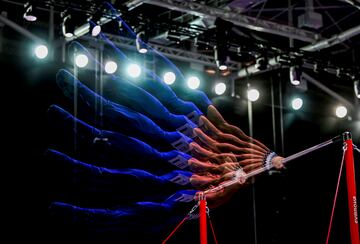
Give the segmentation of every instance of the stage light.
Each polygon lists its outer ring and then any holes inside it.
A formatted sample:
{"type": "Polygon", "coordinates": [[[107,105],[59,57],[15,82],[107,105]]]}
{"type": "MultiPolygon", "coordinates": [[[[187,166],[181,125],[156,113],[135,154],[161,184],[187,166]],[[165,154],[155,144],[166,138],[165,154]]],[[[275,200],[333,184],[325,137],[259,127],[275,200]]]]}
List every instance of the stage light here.
{"type": "Polygon", "coordinates": [[[188,78],[187,83],[187,84],[190,89],[197,89],[200,85],[200,80],[199,78],[195,76],[192,76],[188,78]]]}
{"type": "Polygon", "coordinates": [[[48,53],[48,48],[44,45],[38,45],[35,49],[34,51],[37,58],[39,59],[43,59],[47,57],[48,53]]]}
{"type": "Polygon", "coordinates": [[[81,68],[85,67],[88,63],[88,57],[84,54],[78,54],[77,56],[76,54],[75,60],[75,64],[80,68],[81,68]]]}
{"type": "Polygon", "coordinates": [[[90,31],[92,36],[95,37],[99,35],[101,31],[101,26],[97,24],[95,23],[97,22],[90,21],[90,31]]]}
{"type": "Polygon", "coordinates": [[[226,46],[215,46],[214,49],[214,57],[216,61],[216,66],[217,64],[218,69],[222,71],[227,69],[228,68],[227,63],[226,65],[228,59],[226,46]]]}
{"type": "Polygon", "coordinates": [[[63,17],[62,28],[62,32],[65,37],[69,38],[74,36],[75,28],[76,26],[73,18],[71,14],[66,11],[65,11],[61,13],[61,17],[63,17]]]}
{"type": "Polygon", "coordinates": [[[117,68],[117,63],[113,61],[107,61],[104,68],[106,73],[108,74],[112,74],[116,72],[117,68]]]}
{"type": "Polygon", "coordinates": [[[291,103],[293,109],[295,110],[299,110],[303,105],[303,100],[300,98],[294,98],[291,103]]]}
{"type": "Polygon", "coordinates": [[[267,70],[268,68],[268,61],[267,57],[263,56],[265,57],[261,57],[256,60],[256,65],[255,65],[257,69],[262,71],[263,70],[267,70]]]}
{"type": "Polygon", "coordinates": [[[164,82],[169,85],[171,85],[175,82],[176,78],[176,77],[175,73],[171,72],[166,72],[163,77],[164,82]]]}
{"type": "Polygon", "coordinates": [[[127,68],[127,72],[130,77],[135,78],[139,77],[141,74],[141,67],[137,64],[130,64],[127,68]]]}
{"type": "Polygon", "coordinates": [[[37,20],[37,17],[34,12],[33,6],[30,2],[26,2],[24,6],[25,10],[23,17],[26,20],[30,22],[33,22],[37,20]]]}
{"type": "Polygon", "coordinates": [[[344,118],[347,114],[347,108],[343,106],[339,106],[337,107],[335,112],[337,117],[340,118],[344,118]]]}
{"type": "Polygon", "coordinates": [[[218,69],[222,71],[227,69],[228,67],[227,65],[229,57],[228,52],[229,48],[229,44],[228,41],[230,38],[230,33],[233,26],[233,23],[230,22],[220,18],[216,18],[214,23],[216,26],[216,44],[214,47],[214,58],[215,58],[218,69]]]}
{"type": "Polygon", "coordinates": [[[218,66],[219,70],[226,70],[228,68],[227,65],[223,64],[221,64],[218,66]]]}
{"type": "Polygon", "coordinates": [[[257,101],[259,98],[260,94],[258,90],[253,88],[251,90],[250,88],[247,92],[247,96],[248,100],[250,100],[252,102],[257,101]]]}
{"type": "Polygon", "coordinates": [[[138,52],[142,53],[143,54],[147,53],[148,49],[147,46],[148,38],[145,32],[146,31],[142,31],[138,33],[136,37],[136,45],[138,52]]]}
{"type": "Polygon", "coordinates": [[[354,90],[356,97],[360,99],[360,82],[359,80],[355,80],[357,81],[354,81],[354,90]]]}
{"type": "Polygon", "coordinates": [[[219,95],[221,95],[225,93],[226,89],[226,84],[222,82],[219,83],[218,82],[215,86],[215,90],[214,88],[216,94],[219,95]]]}
{"type": "Polygon", "coordinates": [[[89,21],[90,28],[90,32],[93,37],[95,37],[99,35],[101,31],[100,20],[100,19],[102,16],[102,11],[99,11],[95,13],[89,21]]]}
{"type": "Polygon", "coordinates": [[[301,73],[299,69],[295,67],[290,67],[289,71],[290,79],[291,84],[292,84],[296,86],[300,85],[301,79],[301,73]]]}

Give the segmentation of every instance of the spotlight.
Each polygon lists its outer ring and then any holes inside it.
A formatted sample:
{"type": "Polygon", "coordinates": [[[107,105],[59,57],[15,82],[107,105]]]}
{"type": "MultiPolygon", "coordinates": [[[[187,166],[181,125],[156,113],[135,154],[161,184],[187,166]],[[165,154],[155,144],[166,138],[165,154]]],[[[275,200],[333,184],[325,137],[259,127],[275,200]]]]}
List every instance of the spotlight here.
{"type": "Polygon", "coordinates": [[[230,22],[222,19],[221,18],[217,18],[214,23],[216,26],[216,45],[214,48],[214,55],[218,69],[223,71],[227,69],[227,63],[229,58],[228,55],[229,44],[228,43],[230,32],[234,24],[230,22]]]}
{"type": "Polygon", "coordinates": [[[298,110],[302,107],[303,103],[303,100],[300,98],[294,98],[291,103],[292,107],[294,110],[298,110]]]}
{"type": "Polygon", "coordinates": [[[222,82],[218,83],[215,85],[215,92],[217,95],[221,95],[225,93],[226,89],[226,84],[222,82]]]}
{"type": "Polygon", "coordinates": [[[107,61],[104,68],[106,73],[108,74],[112,74],[116,72],[117,68],[117,63],[113,61],[107,61]]]}
{"type": "Polygon", "coordinates": [[[226,70],[227,69],[227,65],[223,64],[219,64],[218,66],[219,70],[226,70]]]}
{"type": "Polygon", "coordinates": [[[90,31],[91,35],[95,37],[99,35],[101,31],[100,20],[101,16],[102,18],[102,13],[103,12],[99,11],[95,13],[89,21],[90,29],[90,31]]]}
{"type": "Polygon", "coordinates": [[[37,18],[35,14],[34,13],[33,6],[30,2],[26,2],[24,6],[25,10],[23,17],[26,20],[30,22],[33,22],[37,20],[37,18]]]}
{"type": "Polygon", "coordinates": [[[249,89],[247,92],[247,96],[248,100],[250,100],[252,102],[257,101],[260,95],[259,91],[256,89],[252,88],[253,89],[249,89]]]}
{"type": "Polygon", "coordinates": [[[62,31],[64,36],[69,38],[74,36],[75,26],[76,28],[74,20],[71,14],[66,11],[61,14],[61,15],[63,18],[62,27],[62,31]]]}
{"type": "Polygon", "coordinates": [[[344,118],[347,114],[347,108],[343,106],[339,106],[337,107],[335,112],[337,117],[340,118],[344,118]]]}
{"type": "Polygon", "coordinates": [[[37,58],[39,59],[43,59],[47,57],[48,53],[48,48],[44,45],[38,45],[35,49],[34,51],[37,58]]]}
{"type": "Polygon", "coordinates": [[[199,78],[195,76],[192,76],[188,78],[187,83],[187,84],[190,89],[197,89],[200,85],[200,80],[199,78]]]}
{"type": "Polygon", "coordinates": [[[356,97],[360,99],[360,80],[356,80],[355,82],[354,80],[354,90],[356,97]]]}
{"type": "Polygon", "coordinates": [[[99,35],[101,31],[101,26],[95,22],[94,23],[91,19],[89,23],[90,27],[90,32],[93,37],[95,37],[99,35]]]}
{"type": "Polygon", "coordinates": [[[141,74],[141,69],[139,65],[137,64],[130,64],[127,69],[127,72],[130,77],[135,78],[139,77],[141,74]]]}
{"type": "Polygon", "coordinates": [[[136,37],[136,45],[138,52],[142,53],[143,54],[147,53],[148,49],[147,46],[148,38],[145,32],[146,31],[142,31],[138,33],[136,37]]]}
{"type": "Polygon", "coordinates": [[[259,70],[267,70],[268,68],[268,61],[267,57],[263,56],[265,57],[261,57],[256,60],[256,68],[259,70]]]}
{"type": "Polygon", "coordinates": [[[216,61],[216,64],[220,71],[221,70],[226,70],[228,68],[226,63],[227,63],[228,60],[227,51],[226,47],[222,46],[214,46],[214,57],[216,61]]]}
{"type": "Polygon", "coordinates": [[[234,24],[228,21],[224,20],[220,18],[216,18],[214,23],[216,26],[216,45],[214,48],[214,54],[216,62],[217,67],[221,70],[225,70],[228,68],[227,64],[229,60],[228,49],[229,51],[229,45],[228,41],[230,38],[230,34],[232,27],[233,29],[234,24]]]}
{"type": "Polygon", "coordinates": [[[78,54],[75,58],[75,64],[80,68],[84,68],[88,63],[88,57],[84,54],[78,54]]]}
{"type": "Polygon", "coordinates": [[[175,82],[176,78],[176,75],[172,72],[166,72],[164,75],[163,79],[166,84],[171,85],[175,82]]]}
{"type": "Polygon", "coordinates": [[[290,68],[289,72],[290,70],[289,76],[290,74],[290,80],[291,84],[295,85],[296,86],[300,85],[301,77],[301,73],[299,69],[295,67],[290,67],[290,68]]]}

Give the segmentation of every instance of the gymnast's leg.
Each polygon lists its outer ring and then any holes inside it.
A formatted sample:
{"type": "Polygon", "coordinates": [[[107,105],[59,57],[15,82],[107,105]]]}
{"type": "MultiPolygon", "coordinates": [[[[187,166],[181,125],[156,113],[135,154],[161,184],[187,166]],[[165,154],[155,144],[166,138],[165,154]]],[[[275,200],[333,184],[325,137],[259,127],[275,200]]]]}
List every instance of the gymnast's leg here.
{"type": "Polygon", "coordinates": [[[97,129],[74,117],[69,113],[57,106],[53,105],[48,109],[49,118],[52,120],[50,124],[55,141],[53,146],[73,155],[82,160],[97,163],[102,162],[102,166],[114,168],[140,168],[155,173],[163,173],[177,168],[184,169],[198,173],[207,172],[215,174],[221,174],[228,171],[237,165],[229,163],[225,167],[214,164],[208,161],[200,161],[190,155],[174,150],[161,152],[147,144],[135,138],[126,136],[120,133],[97,129]],[[77,139],[74,141],[74,134],[77,139]]]}
{"type": "Polygon", "coordinates": [[[92,91],[75,78],[72,74],[64,70],[60,70],[57,75],[57,83],[67,97],[73,100],[74,96],[75,87],[77,87],[79,112],[81,112],[82,108],[93,111],[103,118],[102,122],[105,128],[121,132],[127,135],[136,137],[137,138],[148,143],[156,145],[158,144],[163,146],[163,147],[172,145],[177,149],[183,151],[188,151],[188,145],[192,140],[179,132],[169,132],[163,130],[151,120],[145,116],[130,109],[124,106],[117,104],[105,99],[92,91]],[[102,105],[102,110],[96,107],[102,105]],[[98,104],[94,102],[98,100],[98,104]],[[98,114],[102,111],[102,114],[98,114]]]}
{"type": "MultiPolygon", "coordinates": [[[[177,115],[172,113],[155,97],[134,83],[118,77],[114,77],[105,81],[104,90],[104,96],[117,103],[123,105],[143,114],[151,119],[162,128],[172,131],[179,129],[180,127],[187,126],[191,128],[195,128],[197,126],[192,122],[184,115],[177,115]]],[[[188,133],[187,136],[192,136],[192,134],[188,133]]]]}

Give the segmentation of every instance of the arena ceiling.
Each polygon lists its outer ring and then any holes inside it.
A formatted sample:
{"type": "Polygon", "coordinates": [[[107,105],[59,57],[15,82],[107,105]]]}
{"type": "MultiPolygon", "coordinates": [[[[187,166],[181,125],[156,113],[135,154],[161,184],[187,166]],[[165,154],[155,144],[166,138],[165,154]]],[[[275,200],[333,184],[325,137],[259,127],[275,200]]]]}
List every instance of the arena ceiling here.
{"type": "Polygon", "coordinates": [[[103,32],[108,34],[114,43],[122,47],[134,46],[134,42],[124,26],[114,17],[119,17],[136,32],[145,32],[150,44],[170,58],[203,65],[205,70],[209,68],[216,70],[214,51],[215,46],[225,47],[229,71],[222,73],[241,84],[241,80],[256,74],[266,73],[270,70],[287,70],[293,66],[299,66],[311,78],[307,77],[316,86],[315,93],[324,94],[347,104],[356,112],[359,103],[354,94],[354,82],[360,79],[359,65],[360,23],[360,4],[358,0],[311,0],[301,1],[251,0],[215,1],[211,0],[199,1],[153,0],[143,1],[139,0],[123,1],[112,0],[108,2],[83,0],[72,1],[23,1],[1,0],[2,19],[10,20],[10,24],[1,24],[2,51],[18,54],[19,50],[17,42],[32,35],[51,43],[56,47],[60,47],[62,43],[78,38],[89,36],[87,31],[82,32],[75,38],[64,38],[62,31],[65,13],[72,11],[78,27],[84,26],[88,20],[99,14],[107,21],[103,21],[103,32]],[[28,2],[33,6],[33,10],[37,12],[38,20],[34,22],[26,22],[23,17],[28,2]],[[258,62],[265,58],[268,63],[260,69],[258,62]]]}

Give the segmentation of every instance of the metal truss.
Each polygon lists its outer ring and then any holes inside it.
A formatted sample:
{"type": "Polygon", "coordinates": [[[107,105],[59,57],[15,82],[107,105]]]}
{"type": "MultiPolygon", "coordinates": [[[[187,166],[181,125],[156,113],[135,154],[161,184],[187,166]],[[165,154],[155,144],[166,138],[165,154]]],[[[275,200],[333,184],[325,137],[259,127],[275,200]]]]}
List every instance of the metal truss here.
{"type": "Polygon", "coordinates": [[[142,1],[136,0],[137,3],[142,2],[178,11],[192,14],[198,16],[210,18],[221,18],[231,22],[236,25],[244,27],[253,30],[282,36],[307,42],[313,42],[320,39],[322,37],[317,33],[281,24],[244,15],[235,11],[234,11],[206,6],[195,2],[175,0],[148,0],[142,1]]]}
{"type": "MultiPolygon", "coordinates": [[[[163,46],[157,44],[149,43],[150,47],[171,59],[176,60],[206,65],[210,67],[216,67],[216,62],[214,57],[212,56],[202,54],[192,51],[188,51],[176,48],[163,46]]],[[[131,49],[136,49],[135,40],[125,37],[105,33],[109,40],[113,42],[117,46],[122,48],[131,49]]],[[[231,70],[237,70],[241,68],[241,64],[237,62],[230,61],[228,64],[228,68],[231,70]]],[[[81,39],[90,41],[95,39],[93,37],[87,36],[82,36],[81,39]]]]}

